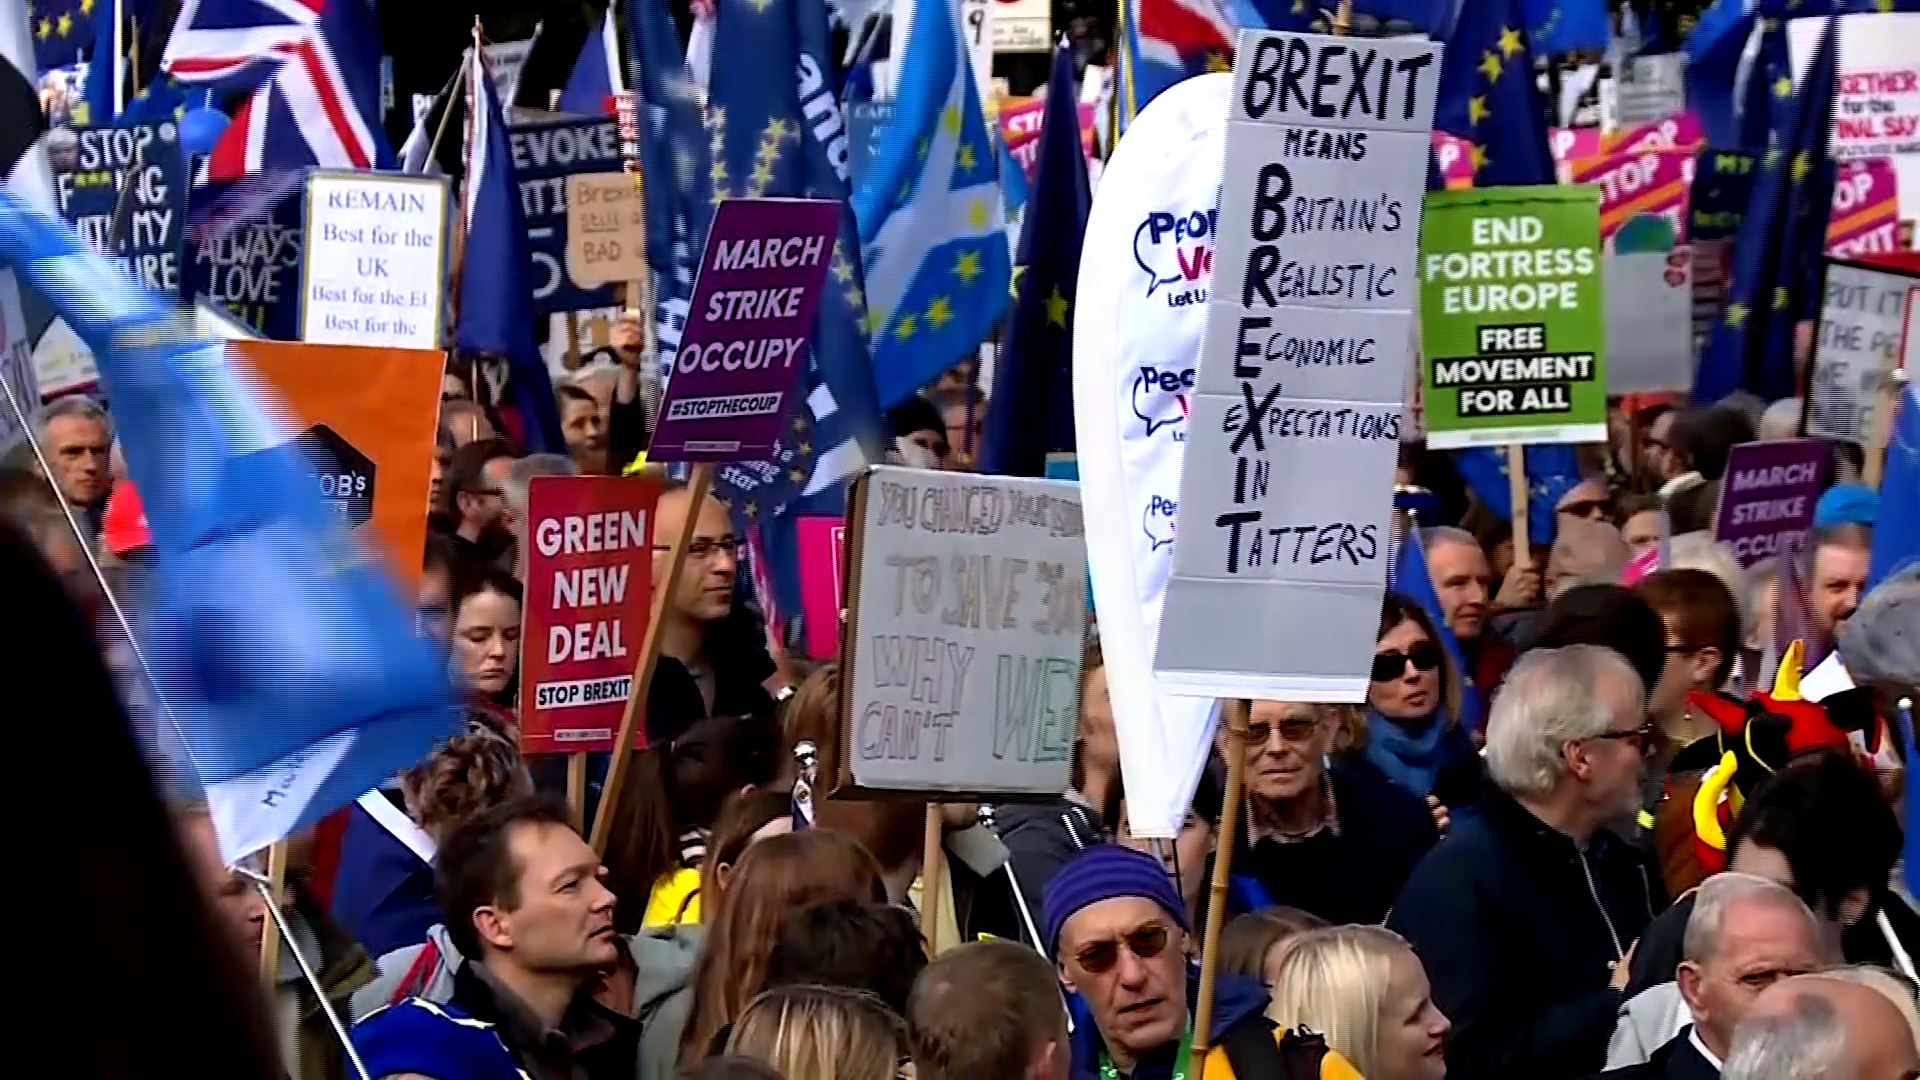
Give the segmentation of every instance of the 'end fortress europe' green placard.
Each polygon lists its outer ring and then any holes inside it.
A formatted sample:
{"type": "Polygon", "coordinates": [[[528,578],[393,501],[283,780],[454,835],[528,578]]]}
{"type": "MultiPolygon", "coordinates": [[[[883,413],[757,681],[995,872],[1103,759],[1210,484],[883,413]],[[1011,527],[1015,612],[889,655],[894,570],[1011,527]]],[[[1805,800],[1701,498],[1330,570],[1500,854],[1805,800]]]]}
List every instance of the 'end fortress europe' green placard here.
{"type": "Polygon", "coordinates": [[[1604,378],[1598,187],[1556,185],[1433,192],[1426,196],[1420,260],[1424,385],[1429,447],[1447,448],[1506,443],[1593,442],[1606,440],[1606,383],[1604,378]]]}

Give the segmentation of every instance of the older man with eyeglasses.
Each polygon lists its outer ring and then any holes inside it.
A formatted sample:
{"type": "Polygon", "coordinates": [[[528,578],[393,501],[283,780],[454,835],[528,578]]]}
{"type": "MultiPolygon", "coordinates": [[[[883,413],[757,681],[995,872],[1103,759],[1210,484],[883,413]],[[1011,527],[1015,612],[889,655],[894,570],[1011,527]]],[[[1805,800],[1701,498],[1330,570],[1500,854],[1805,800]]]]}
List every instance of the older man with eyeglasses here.
{"type": "MultiPolygon", "coordinates": [[[[1191,922],[1165,868],[1152,855],[1113,844],[1091,846],[1059,871],[1046,888],[1044,936],[1075,1015],[1069,1076],[1074,1080],[1182,1080],[1195,1074],[1191,1053],[1198,972],[1190,962],[1191,922]]],[[[1353,1066],[1316,1039],[1307,1041],[1278,1032],[1264,1014],[1269,995],[1259,980],[1222,973],[1217,977],[1204,1071],[1209,1080],[1302,1076],[1333,1080],[1360,1080],[1353,1066]]]]}
{"type": "Polygon", "coordinates": [[[1448,1073],[1480,1080],[1568,1080],[1600,1071],[1628,976],[1634,942],[1664,902],[1659,876],[1642,853],[1604,827],[1638,805],[1644,765],[1654,738],[1641,677],[1619,653],[1597,644],[1532,650],[1513,668],[1489,718],[1486,752],[1488,772],[1497,789],[1420,863],[1396,903],[1387,925],[1407,938],[1428,968],[1435,1002],[1455,1024],[1447,1051],[1448,1073]]]}

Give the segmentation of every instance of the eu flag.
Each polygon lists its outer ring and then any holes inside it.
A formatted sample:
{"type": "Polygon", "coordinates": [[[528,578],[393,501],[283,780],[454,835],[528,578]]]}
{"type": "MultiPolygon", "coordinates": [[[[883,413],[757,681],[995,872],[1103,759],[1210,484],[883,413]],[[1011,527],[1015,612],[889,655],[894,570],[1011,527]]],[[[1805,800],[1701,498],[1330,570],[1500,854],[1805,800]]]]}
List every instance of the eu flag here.
{"type": "Polygon", "coordinates": [[[94,37],[93,14],[101,0],[29,0],[26,6],[34,45],[35,62],[40,72],[75,65],[94,37]]]}
{"type": "Polygon", "coordinates": [[[1696,112],[1708,142],[1722,146],[1742,146],[1736,112],[1736,87],[1743,54],[1757,19],[1751,0],[1717,0],[1702,13],[1681,48],[1686,60],[1684,75],[1687,103],[1696,112]]]}
{"type": "Polygon", "coordinates": [[[1692,400],[1704,404],[1718,401],[1735,390],[1746,389],[1769,401],[1791,396],[1796,392],[1792,360],[1796,321],[1817,315],[1821,261],[1834,186],[1835,166],[1826,151],[1838,75],[1835,19],[1829,17],[1799,93],[1795,95],[1761,160],[1751,200],[1735,244],[1735,262],[1727,308],[1714,329],[1695,373],[1692,400]]]}
{"type": "Polygon", "coordinates": [[[988,474],[1042,476],[1047,453],[1075,450],[1071,381],[1074,304],[1081,250],[1091,197],[1079,126],[1072,53],[1064,41],[1056,50],[1043,123],[1035,195],[1024,222],[1018,262],[1024,266],[1009,344],[997,367],[983,440],[980,468],[988,474]]]}
{"type": "MultiPolygon", "coordinates": [[[[1581,480],[1578,462],[1573,447],[1562,444],[1543,444],[1525,446],[1525,463],[1529,493],[1527,510],[1529,542],[1535,545],[1550,544],[1556,532],[1556,508],[1560,499],[1581,480]]],[[[1512,513],[1508,459],[1503,447],[1478,447],[1455,451],[1455,463],[1458,473],[1481,503],[1497,517],[1511,519],[1512,513]]]]}
{"type": "Polygon", "coordinates": [[[470,127],[463,204],[466,237],[459,279],[459,314],[455,336],[457,347],[506,357],[509,363],[508,402],[519,412],[529,452],[566,452],[550,378],[535,338],[527,231],[506,126],[483,50],[476,46],[469,52],[467,85],[470,127]]]}
{"type": "Polygon", "coordinates": [[[1752,58],[1737,120],[1740,146],[1758,153],[1769,145],[1778,125],[1784,124],[1792,97],[1793,86],[1786,30],[1782,19],[1762,17],[1758,24],[1756,49],[1752,58]]]}
{"type": "Polygon", "coordinates": [[[412,614],[376,561],[344,532],[337,514],[325,508],[312,467],[247,378],[227,360],[224,342],[201,335],[189,313],[174,309],[86,249],[72,232],[0,189],[0,261],[41,294],[93,350],[159,558],[147,595],[147,654],[160,695],[210,800],[224,858],[232,861],[285,836],[419,760],[451,726],[443,661],[413,631],[412,614]]]}
{"type": "Polygon", "coordinates": [[[884,454],[881,414],[863,326],[866,298],[853,213],[846,208],[849,139],[834,87],[827,12],[821,0],[720,0],[707,115],[710,197],[813,197],[842,201],[841,229],[814,327],[812,365],[789,420],[789,431],[771,461],[727,464],[715,473],[722,494],[749,525],[801,496],[822,491],[884,454]]]}
{"type": "Polygon", "coordinates": [[[1880,515],[1874,529],[1868,584],[1871,588],[1902,569],[1920,560],[1920,385],[1910,383],[1900,389],[1898,410],[1890,435],[1880,490],[1882,498],[1880,515]]]}
{"type": "Polygon", "coordinates": [[[977,348],[1006,309],[1011,272],[996,151],[954,5],[943,3],[917,3],[892,118],[854,199],[868,277],[869,329],[874,335],[873,366],[880,403],[890,408],[906,400],[977,348]]]}
{"type": "Polygon", "coordinates": [[[1475,186],[1554,184],[1555,170],[1547,139],[1545,110],[1535,80],[1533,57],[1527,42],[1519,0],[1472,0],[1464,5],[1444,54],[1435,126],[1470,141],[1475,186]]]}
{"type": "Polygon", "coordinates": [[[649,0],[615,0],[621,9],[630,44],[626,62],[627,84],[633,92],[640,130],[639,155],[647,221],[648,262],[655,275],[655,338],[663,356],[671,356],[682,339],[698,258],[712,213],[709,148],[700,108],[700,92],[689,71],[667,5],[649,0]]]}
{"type": "MultiPolygon", "coordinates": [[[[1556,56],[1579,51],[1603,52],[1610,46],[1611,22],[1606,0],[1522,0],[1521,9],[1533,50],[1543,55],[1556,56]]],[[[1482,0],[1473,0],[1465,6],[1471,7],[1482,0]]]]}

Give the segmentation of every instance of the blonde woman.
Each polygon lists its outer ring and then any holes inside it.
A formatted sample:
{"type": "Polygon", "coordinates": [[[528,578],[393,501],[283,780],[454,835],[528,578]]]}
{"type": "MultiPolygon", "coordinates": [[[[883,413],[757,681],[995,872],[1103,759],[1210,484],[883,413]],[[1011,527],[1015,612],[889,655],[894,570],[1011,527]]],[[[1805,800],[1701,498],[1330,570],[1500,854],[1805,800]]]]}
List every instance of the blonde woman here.
{"type": "Polygon", "coordinates": [[[1294,939],[1279,963],[1268,1016],[1284,1029],[1304,1027],[1323,1034],[1329,1046],[1351,1062],[1367,1080],[1445,1080],[1445,1050],[1451,1023],[1432,1002],[1429,982],[1422,964],[1402,937],[1376,926],[1350,925],[1310,931],[1294,939]]]}
{"type": "Polygon", "coordinates": [[[760,1061],[774,1067],[787,1080],[898,1080],[903,1074],[910,1079],[910,1047],[906,1023],[872,994],[840,987],[801,985],[771,989],[755,997],[732,1027],[725,1053],[760,1061]]]}

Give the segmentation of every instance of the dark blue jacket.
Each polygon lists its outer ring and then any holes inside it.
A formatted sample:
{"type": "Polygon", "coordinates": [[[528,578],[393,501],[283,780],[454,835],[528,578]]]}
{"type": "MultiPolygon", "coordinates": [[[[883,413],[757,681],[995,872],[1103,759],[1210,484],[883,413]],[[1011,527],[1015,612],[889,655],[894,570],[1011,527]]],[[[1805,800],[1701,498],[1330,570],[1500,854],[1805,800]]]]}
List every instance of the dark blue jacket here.
{"type": "Polygon", "coordinates": [[[1608,986],[1612,968],[1663,906],[1660,877],[1636,847],[1602,830],[1582,852],[1568,836],[1552,829],[1503,792],[1495,791],[1418,864],[1396,903],[1387,925],[1407,938],[1426,965],[1436,1004],[1454,1023],[1447,1055],[1448,1075],[1482,1080],[1571,1080],[1601,1071],[1622,996],[1608,986]]]}
{"type": "Polygon", "coordinates": [[[425,941],[428,928],[443,920],[436,896],[433,869],[359,806],[351,805],[348,814],[332,896],[332,912],[337,922],[374,957],[425,941]]]}
{"type": "MultiPolygon", "coordinates": [[[[1267,988],[1257,979],[1220,973],[1217,977],[1209,1041],[1210,1046],[1221,1046],[1227,1029],[1249,1018],[1265,1025],[1264,1013],[1269,999],[1267,988]]],[[[1070,995],[1069,1004],[1074,1020],[1074,1029],[1071,1039],[1072,1059],[1069,1080],[1100,1080],[1099,1064],[1103,1046],[1099,1031],[1085,1002],[1077,995],[1070,995]]],[[[1176,1039],[1158,1050],[1145,1054],[1137,1063],[1129,1080],[1169,1080],[1177,1060],[1180,1040],[1176,1039]]],[[[1198,970],[1189,965],[1187,991],[1189,1014],[1195,1006],[1198,990],[1198,970]]]]}

